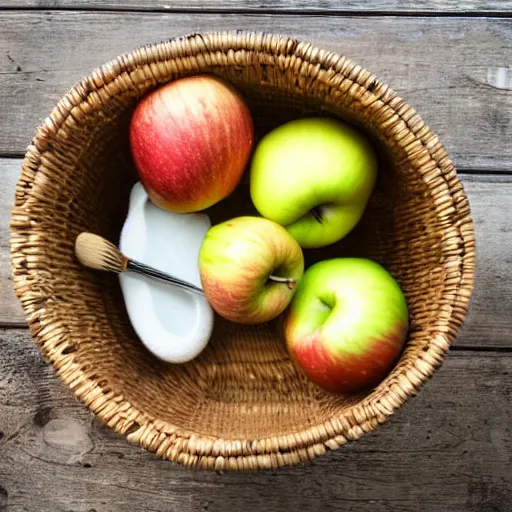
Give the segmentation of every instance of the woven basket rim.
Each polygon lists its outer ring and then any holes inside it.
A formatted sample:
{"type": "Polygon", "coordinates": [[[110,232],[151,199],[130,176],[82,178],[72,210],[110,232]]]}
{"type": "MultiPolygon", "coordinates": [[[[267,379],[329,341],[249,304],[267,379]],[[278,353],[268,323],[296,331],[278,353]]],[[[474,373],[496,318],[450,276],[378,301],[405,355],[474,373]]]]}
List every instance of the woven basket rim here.
{"type": "Polygon", "coordinates": [[[443,231],[443,236],[459,236],[464,248],[474,247],[474,231],[467,198],[450,159],[437,137],[420,118],[393,90],[367,71],[343,56],[286,36],[258,32],[224,31],[189,35],[147,45],[121,55],[94,70],[70,89],[57,104],[38,129],[23,161],[10,225],[12,270],[15,290],[25,312],[31,332],[41,351],[52,363],[56,373],[83,403],[109,426],[132,442],[173,461],[192,467],[225,470],[261,469],[295,464],[311,459],[375,429],[387,420],[409,397],[414,395],[441,364],[465,317],[473,286],[475,261],[474,250],[464,250],[460,260],[461,276],[459,292],[456,298],[450,297],[450,303],[457,305],[449,318],[436,319],[428,349],[412,368],[400,369],[386,385],[382,384],[351,409],[330,420],[293,434],[252,439],[223,439],[178,428],[168,423],[148,416],[124,398],[111,392],[106,395],[98,383],[88,378],[73,360],[73,354],[49,354],[44,345],[56,328],[65,331],[64,325],[57,320],[51,325],[39,325],[36,312],[29,304],[31,289],[22,283],[23,279],[20,269],[27,256],[21,247],[29,238],[30,212],[24,211],[24,203],[38,200],[31,195],[31,185],[41,164],[42,153],[51,149],[48,139],[72,118],[74,109],[94,95],[99,98],[106,89],[119,90],[118,77],[128,78],[151,69],[151,64],[157,61],[194,58],[201,54],[243,52],[289,59],[325,72],[325,79],[333,83],[350,80],[353,87],[363,87],[369,102],[382,101],[390,110],[390,123],[403,124],[416,140],[421,140],[425,157],[420,168],[415,169],[426,183],[436,180],[456,197],[452,206],[452,220],[443,231]]]}

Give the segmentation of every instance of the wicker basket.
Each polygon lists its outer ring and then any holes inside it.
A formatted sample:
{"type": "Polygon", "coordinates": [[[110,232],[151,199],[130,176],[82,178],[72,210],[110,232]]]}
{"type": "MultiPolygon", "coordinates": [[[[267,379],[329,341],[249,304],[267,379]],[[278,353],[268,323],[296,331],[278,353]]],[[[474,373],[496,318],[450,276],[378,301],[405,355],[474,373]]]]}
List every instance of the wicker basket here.
{"type": "MultiPolygon", "coordinates": [[[[51,361],[58,375],[100,420],[135,443],[161,456],[189,466],[222,470],[250,470],[290,465],[311,459],[375,429],[420,388],[438,367],[465,317],[473,283],[475,259],[474,236],[468,201],[452,164],[437,136],[428,129],[414,110],[374,76],[342,56],[288,38],[266,34],[237,32],[195,35],[141,48],[107,63],[72,88],[43,123],[27,151],[17,188],[11,223],[11,249],[15,289],[25,311],[32,334],[44,356],[51,361]],[[232,82],[241,90],[253,111],[258,136],[287,120],[311,114],[341,117],[368,132],[380,154],[379,181],[363,219],[346,240],[324,249],[306,252],[306,263],[333,256],[355,255],[371,257],[385,266],[399,281],[410,305],[411,327],[405,351],[390,376],[370,393],[348,397],[325,393],[309,382],[292,364],[273,324],[245,327],[217,319],[213,340],[197,360],[185,365],[169,365],[155,359],[143,347],[129,324],[116,276],[85,269],[75,260],[73,246],[76,235],[86,229],[117,242],[127,209],[129,190],[138,177],[131,162],[127,132],[130,115],[137,100],[153,87],[182,76],[212,72],[232,82]]],[[[252,211],[246,181],[231,197],[210,210],[213,222],[252,211]]]]}

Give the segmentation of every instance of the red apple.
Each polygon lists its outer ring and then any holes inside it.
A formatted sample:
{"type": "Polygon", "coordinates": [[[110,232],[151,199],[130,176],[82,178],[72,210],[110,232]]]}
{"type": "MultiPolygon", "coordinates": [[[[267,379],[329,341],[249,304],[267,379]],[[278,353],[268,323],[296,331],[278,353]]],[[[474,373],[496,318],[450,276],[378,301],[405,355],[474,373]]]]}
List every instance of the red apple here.
{"type": "Polygon", "coordinates": [[[213,76],[198,75],[171,82],[151,92],[140,101],[133,114],[130,126],[130,140],[133,157],[141,180],[152,202],[165,209],[180,213],[194,212],[206,209],[229,195],[239,183],[250,155],[254,139],[254,127],[249,109],[237,91],[230,85],[213,76]]]}
{"type": "Polygon", "coordinates": [[[376,385],[389,373],[402,350],[408,329],[408,310],[405,298],[398,284],[384,268],[371,260],[360,258],[340,258],[318,262],[309,268],[305,273],[290,307],[284,323],[284,334],[290,354],[309,379],[326,390],[343,393],[351,393],[366,390],[376,385]]]}

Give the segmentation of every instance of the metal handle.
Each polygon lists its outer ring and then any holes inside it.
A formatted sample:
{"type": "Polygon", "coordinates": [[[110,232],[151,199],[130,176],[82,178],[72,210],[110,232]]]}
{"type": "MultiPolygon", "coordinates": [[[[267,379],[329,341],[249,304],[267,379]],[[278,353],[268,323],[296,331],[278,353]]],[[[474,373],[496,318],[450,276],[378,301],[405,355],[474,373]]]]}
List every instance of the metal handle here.
{"type": "Polygon", "coordinates": [[[166,273],[144,264],[133,260],[129,260],[127,266],[127,270],[171,283],[187,291],[192,291],[204,295],[203,290],[192,284],[174,277],[166,273]]]}

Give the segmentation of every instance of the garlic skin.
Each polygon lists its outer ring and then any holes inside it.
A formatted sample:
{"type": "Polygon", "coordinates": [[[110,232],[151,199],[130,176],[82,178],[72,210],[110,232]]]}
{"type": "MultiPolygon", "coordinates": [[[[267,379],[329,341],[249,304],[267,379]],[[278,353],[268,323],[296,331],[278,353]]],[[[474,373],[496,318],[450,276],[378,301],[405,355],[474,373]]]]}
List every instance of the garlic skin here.
{"type": "MultiPolygon", "coordinates": [[[[147,349],[158,358],[170,363],[184,363],[197,357],[206,346],[211,336],[214,323],[214,313],[206,298],[197,293],[184,290],[172,285],[142,275],[126,272],[118,275],[129,318],[138,336],[147,349]]],[[[211,225],[209,217],[202,213],[178,214],[161,209],[151,202],[142,184],[138,182],[132,187],[128,214],[122,229],[119,248],[129,258],[146,264],[201,287],[198,265],[198,255],[203,240],[211,225]]]]}

